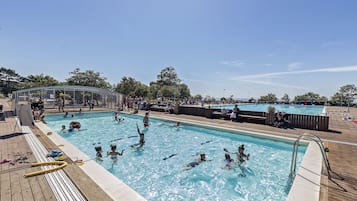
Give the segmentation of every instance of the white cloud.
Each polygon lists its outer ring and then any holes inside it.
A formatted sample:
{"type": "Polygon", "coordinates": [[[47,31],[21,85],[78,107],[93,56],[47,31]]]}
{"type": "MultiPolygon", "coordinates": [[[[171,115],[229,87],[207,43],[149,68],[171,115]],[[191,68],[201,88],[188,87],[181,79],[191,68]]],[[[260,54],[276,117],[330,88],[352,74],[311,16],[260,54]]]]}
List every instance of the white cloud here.
{"type": "Polygon", "coordinates": [[[277,86],[282,87],[300,89],[307,89],[305,88],[300,86],[296,86],[282,83],[279,83],[275,82],[276,79],[287,75],[305,74],[318,73],[329,73],[350,72],[356,72],[357,70],[357,65],[353,66],[344,66],[340,67],[324,68],[308,70],[293,71],[277,72],[273,73],[257,74],[253,75],[239,76],[231,78],[231,80],[235,80],[263,85],[277,86]],[[274,82],[270,81],[274,80],[274,82]]]}
{"type": "Polygon", "coordinates": [[[266,64],[263,65],[265,66],[272,66],[272,64],[268,63],[266,64]]]}
{"type": "Polygon", "coordinates": [[[246,63],[240,60],[234,60],[232,61],[221,61],[220,64],[226,65],[239,67],[245,64],[246,63]]]}
{"type": "Polygon", "coordinates": [[[290,85],[279,83],[269,81],[257,80],[250,80],[248,79],[244,80],[244,79],[240,81],[244,81],[246,82],[258,84],[262,85],[275,86],[288,88],[303,89],[307,89],[307,88],[299,86],[291,85],[290,85]]]}
{"type": "Polygon", "coordinates": [[[277,72],[273,73],[258,74],[242,76],[233,77],[232,79],[235,80],[257,79],[262,78],[275,78],[283,75],[302,74],[321,73],[325,72],[326,73],[330,73],[335,72],[333,73],[340,72],[356,72],[357,70],[357,65],[353,65],[355,66],[344,66],[340,67],[324,68],[308,70],[294,71],[277,72]]]}
{"type": "Polygon", "coordinates": [[[291,71],[301,68],[302,63],[298,62],[294,62],[289,64],[288,65],[288,70],[291,71]]]}

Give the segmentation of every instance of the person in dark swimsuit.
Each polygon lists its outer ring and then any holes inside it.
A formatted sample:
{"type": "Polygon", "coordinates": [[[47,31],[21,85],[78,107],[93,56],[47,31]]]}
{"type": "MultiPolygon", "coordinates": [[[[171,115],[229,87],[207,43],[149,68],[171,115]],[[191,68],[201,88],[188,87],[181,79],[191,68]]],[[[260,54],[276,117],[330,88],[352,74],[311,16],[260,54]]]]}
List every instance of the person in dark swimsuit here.
{"type": "Polygon", "coordinates": [[[244,149],[244,144],[240,145],[238,148],[237,157],[239,162],[242,163],[249,159],[250,154],[245,154],[244,151],[245,147],[244,149]]]}
{"type": "Polygon", "coordinates": [[[183,167],[184,170],[188,170],[199,165],[201,163],[207,161],[206,159],[206,155],[203,153],[199,155],[201,156],[194,161],[187,164],[183,167]]]}
{"type": "Polygon", "coordinates": [[[145,128],[149,126],[149,112],[146,112],[144,118],[143,119],[143,123],[145,128]]]}
{"type": "Polygon", "coordinates": [[[137,127],[137,131],[139,135],[139,143],[138,143],[131,145],[131,147],[135,147],[140,148],[145,144],[144,133],[140,131],[139,127],[138,126],[139,125],[136,125],[137,127]]]}

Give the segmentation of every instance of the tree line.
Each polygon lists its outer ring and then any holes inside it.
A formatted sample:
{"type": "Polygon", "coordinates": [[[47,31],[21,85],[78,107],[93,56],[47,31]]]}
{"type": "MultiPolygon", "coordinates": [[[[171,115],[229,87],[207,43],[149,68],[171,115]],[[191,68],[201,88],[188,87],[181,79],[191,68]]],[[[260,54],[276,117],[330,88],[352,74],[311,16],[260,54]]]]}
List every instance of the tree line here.
{"type": "MultiPolygon", "coordinates": [[[[208,103],[216,102],[231,103],[237,102],[235,101],[232,95],[228,97],[223,97],[218,101],[213,97],[209,96],[203,97],[199,94],[191,96],[189,87],[181,80],[173,67],[166,67],[160,71],[155,81],[151,81],[148,85],[142,83],[131,77],[123,76],[119,82],[119,83],[113,85],[108,82],[106,77],[104,77],[98,72],[91,70],[81,71],[80,68],[75,68],[63,82],[61,82],[48,75],[30,75],[25,77],[18,74],[12,69],[1,67],[0,70],[0,93],[5,95],[15,90],[38,87],[42,87],[60,85],[73,85],[88,86],[107,89],[133,97],[143,97],[151,99],[164,98],[178,100],[188,99],[208,103]]],[[[341,88],[329,99],[316,93],[310,92],[301,95],[297,95],[291,100],[288,94],[284,94],[279,100],[277,96],[271,92],[257,99],[251,98],[247,102],[274,103],[284,103],[307,104],[323,105],[327,103],[333,105],[337,105],[341,106],[352,105],[357,95],[357,88],[353,83],[339,87],[341,88]]]]}
{"type": "Polygon", "coordinates": [[[24,77],[15,72],[15,70],[2,67],[0,69],[0,93],[6,95],[11,92],[17,90],[37,87],[41,87],[61,85],[71,85],[88,86],[106,89],[133,97],[143,97],[153,99],[160,97],[160,98],[175,99],[181,99],[190,98],[191,96],[189,87],[179,79],[178,75],[173,67],[165,67],[157,76],[157,80],[150,82],[149,86],[142,83],[131,77],[123,76],[119,83],[113,85],[108,82],[106,77],[104,77],[98,72],[90,70],[82,71],[78,68],[68,74],[71,75],[62,83],[51,76],[42,74],[38,75],[31,75],[24,77]]]}

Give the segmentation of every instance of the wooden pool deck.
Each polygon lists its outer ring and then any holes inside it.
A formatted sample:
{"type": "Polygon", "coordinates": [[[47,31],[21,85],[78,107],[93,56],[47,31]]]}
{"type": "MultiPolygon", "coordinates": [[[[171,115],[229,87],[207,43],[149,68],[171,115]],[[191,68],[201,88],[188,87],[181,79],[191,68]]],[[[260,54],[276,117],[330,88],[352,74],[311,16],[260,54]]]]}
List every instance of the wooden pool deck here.
{"type": "MultiPolygon", "coordinates": [[[[30,163],[37,162],[24,136],[27,134],[21,133],[20,128],[16,124],[16,118],[10,117],[4,121],[0,121],[0,161],[3,161],[0,165],[0,201],[53,201],[57,200],[44,175],[40,175],[32,177],[25,178],[23,174],[39,170],[41,169],[32,167],[30,163]]],[[[65,173],[67,174],[87,200],[91,200],[95,201],[99,200],[104,201],[111,201],[112,199],[77,166],[68,158],[65,160],[68,164],[64,169],[65,173]]],[[[45,134],[35,127],[32,127],[32,131],[46,148],[48,150],[59,148],[49,140],[45,134]]],[[[4,110],[8,110],[10,109],[5,101],[0,99],[0,104],[5,106],[4,110]]]]}
{"type": "MultiPolygon", "coordinates": [[[[217,119],[210,119],[195,116],[167,114],[158,112],[150,112],[151,117],[159,117],[176,121],[183,121],[187,120],[194,121],[200,124],[208,124],[221,127],[265,133],[275,135],[295,138],[304,133],[310,133],[321,137],[326,143],[330,151],[328,155],[332,170],[344,178],[343,182],[342,180],[334,179],[339,185],[347,190],[347,192],[343,192],[340,187],[333,182],[327,179],[326,173],[322,178],[320,186],[321,187],[320,196],[320,201],[331,200],[356,200],[357,194],[357,124],[350,121],[343,120],[344,112],[345,108],[328,107],[327,111],[330,117],[330,128],[331,132],[324,132],[299,129],[281,129],[264,125],[253,124],[249,123],[240,123],[217,119]]],[[[43,175],[28,178],[24,178],[23,174],[37,170],[29,166],[31,162],[35,162],[35,159],[24,137],[20,132],[19,128],[15,127],[15,118],[6,118],[6,122],[0,121],[0,160],[9,159],[14,163],[6,162],[0,165],[0,201],[28,201],[57,200],[43,175]]],[[[66,161],[71,164],[64,168],[66,173],[88,200],[98,200],[105,201],[112,199],[102,190],[71,161],[66,161]]],[[[32,130],[48,150],[57,147],[41,131],[36,128],[32,128],[32,130]]],[[[350,113],[348,113],[357,119],[357,108],[351,108],[350,113]]],[[[4,110],[9,109],[5,99],[0,99],[0,104],[5,106],[4,110]]]]}

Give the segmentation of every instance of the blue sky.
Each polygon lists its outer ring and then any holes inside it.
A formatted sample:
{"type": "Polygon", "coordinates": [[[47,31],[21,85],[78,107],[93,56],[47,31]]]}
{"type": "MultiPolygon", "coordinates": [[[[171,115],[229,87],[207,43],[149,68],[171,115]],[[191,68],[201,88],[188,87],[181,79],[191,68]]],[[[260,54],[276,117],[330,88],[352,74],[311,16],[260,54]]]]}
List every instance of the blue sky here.
{"type": "Polygon", "coordinates": [[[173,66],[180,77],[191,89],[191,94],[209,95],[219,97],[232,95],[236,98],[258,97],[271,92],[280,98],[285,92],[291,97],[309,92],[313,92],[329,97],[345,84],[357,84],[357,0],[319,0],[315,1],[305,0],[288,1],[284,0],[225,0],[221,1],[203,0],[183,0],[177,1],[159,0],[155,1],[119,0],[94,1],[90,0],[76,1],[72,0],[50,1],[19,1],[1,0],[0,5],[0,66],[11,68],[23,76],[43,74],[51,76],[63,82],[76,67],[82,70],[93,70],[101,73],[111,83],[118,83],[123,76],[129,76],[146,84],[155,80],[160,71],[167,66],[173,66]]]}

